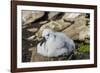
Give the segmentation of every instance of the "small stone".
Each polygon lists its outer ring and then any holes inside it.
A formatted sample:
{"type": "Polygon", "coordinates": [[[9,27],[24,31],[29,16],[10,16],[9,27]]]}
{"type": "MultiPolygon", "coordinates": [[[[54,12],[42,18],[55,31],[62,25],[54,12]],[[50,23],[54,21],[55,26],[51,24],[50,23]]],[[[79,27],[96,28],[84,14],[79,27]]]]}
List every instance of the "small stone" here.
{"type": "Polygon", "coordinates": [[[27,40],[33,40],[35,37],[35,35],[28,37],[27,40]]]}
{"type": "Polygon", "coordinates": [[[38,31],[38,28],[30,28],[26,30],[32,32],[34,33],[38,31]]]}

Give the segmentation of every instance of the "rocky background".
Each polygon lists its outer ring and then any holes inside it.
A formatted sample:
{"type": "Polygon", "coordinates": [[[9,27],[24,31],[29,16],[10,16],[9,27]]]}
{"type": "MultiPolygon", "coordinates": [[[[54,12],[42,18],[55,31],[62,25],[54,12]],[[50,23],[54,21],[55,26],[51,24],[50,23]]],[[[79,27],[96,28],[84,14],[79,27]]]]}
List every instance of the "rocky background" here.
{"type": "Polygon", "coordinates": [[[39,61],[48,61],[65,60],[70,60],[89,59],[89,51],[90,47],[89,46],[90,42],[89,44],[90,36],[89,32],[90,20],[90,14],[86,13],[76,13],[68,12],[70,13],[66,12],[67,13],[63,12],[49,12],[35,11],[31,11],[23,10],[22,13],[22,62],[39,61]],[[72,55],[68,56],[53,57],[51,58],[42,56],[36,53],[36,47],[40,40],[41,40],[41,36],[43,29],[45,29],[46,28],[50,28],[55,31],[62,32],[63,32],[68,36],[73,39],[76,45],[76,49],[72,55]]]}

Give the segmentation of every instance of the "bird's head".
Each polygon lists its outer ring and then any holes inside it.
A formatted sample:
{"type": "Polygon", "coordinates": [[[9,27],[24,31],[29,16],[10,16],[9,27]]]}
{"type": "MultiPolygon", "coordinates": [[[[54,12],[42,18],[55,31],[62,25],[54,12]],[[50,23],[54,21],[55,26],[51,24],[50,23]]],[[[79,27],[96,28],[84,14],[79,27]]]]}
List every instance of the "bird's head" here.
{"type": "Polygon", "coordinates": [[[44,37],[47,41],[49,38],[49,37],[53,36],[53,31],[50,29],[44,29],[42,33],[42,37],[44,37]]]}

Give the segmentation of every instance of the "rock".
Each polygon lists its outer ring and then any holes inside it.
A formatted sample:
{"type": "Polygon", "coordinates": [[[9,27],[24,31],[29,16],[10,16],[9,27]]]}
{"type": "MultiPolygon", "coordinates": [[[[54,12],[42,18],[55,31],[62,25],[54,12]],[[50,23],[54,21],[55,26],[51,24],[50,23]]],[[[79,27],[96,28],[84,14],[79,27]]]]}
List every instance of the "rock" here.
{"type": "Polygon", "coordinates": [[[89,31],[87,30],[90,28],[87,28],[86,23],[85,15],[80,15],[79,17],[75,19],[75,23],[69,27],[64,30],[63,32],[67,35],[74,40],[85,40],[85,38],[86,38],[89,31]]]}
{"type": "Polygon", "coordinates": [[[42,31],[46,28],[50,28],[55,31],[60,31],[66,28],[70,25],[72,25],[68,22],[64,22],[63,20],[52,21],[52,19],[50,22],[46,23],[46,24],[41,26],[40,30],[36,33],[36,36],[41,37],[42,33],[42,31]]]}
{"type": "Polygon", "coordinates": [[[80,15],[82,14],[80,13],[65,13],[65,15],[63,17],[64,20],[67,21],[75,21],[76,18],[80,15]]]}
{"type": "Polygon", "coordinates": [[[29,40],[29,41],[34,39],[36,36],[34,35],[31,36],[26,39],[29,40]]]}
{"type": "Polygon", "coordinates": [[[34,48],[31,48],[28,50],[32,52],[31,61],[32,62],[45,61],[56,61],[67,60],[67,56],[63,55],[58,57],[49,57],[43,56],[37,53],[37,51],[36,47],[32,47],[34,48]]]}
{"type": "Polygon", "coordinates": [[[68,36],[74,40],[82,40],[83,41],[87,38],[89,38],[88,34],[89,32],[88,28],[89,29],[87,25],[86,26],[87,22],[87,19],[85,18],[85,14],[76,13],[78,14],[75,15],[74,13],[68,14],[70,13],[66,13],[63,18],[55,21],[51,20],[51,21],[41,26],[39,30],[36,34],[36,35],[39,39],[40,36],[41,38],[42,32],[45,28],[50,28],[55,31],[58,31],[63,32],[68,36]],[[73,24],[72,21],[67,21],[69,20],[65,21],[62,19],[65,19],[65,15],[66,16],[66,20],[68,15],[68,19],[71,19],[71,17],[74,22],[73,24]]]}
{"type": "Polygon", "coordinates": [[[49,23],[48,22],[48,21],[42,21],[38,23],[42,25],[43,24],[49,23]]]}
{"type": "Polygon", "coordinates": [[[62,17],[62,12],[49,12],[48,16],[49,17],[47,18],[52,20],[53,19],[54,20],[60,17],[61,15],[62,17]]]}
{"type": "Polygon", "coordinates": [[[52,19],[54,17],[58,14],[60,13],[58,12],[49,12],[48,17],[48,19],[52,19]]]}
{"type": "Polygon", "coordinates": [[[35,21],[36,20],[40,18],[44,15],[44,12],[40,11],[30,11],[32,10],[28,11],[24,10],[22,12],[22,19],[23,25],[30,24],[30,23],[35,21]]]}
{"type": "Polygon", "coordinates": [[[88,33],[89,33],[89,29],[88,31],[89,28],[88,27],[84,27],[84,29],[79,32],[79,40],[85,40],[87,38],[88,39],[90,37],[88,33]]]}
{"type": "Polygon", "coordinates": [[[35,27],[31,28],[28,28],[27,31],[32,32],[34,33],[38,31],[38,28],[33,28],[35,27]]]}
{"type": "Polygon", "coordinates": [[[50,12],[48,15],[48,19],[51,20],[57,20],[61,19],[64,15],[66,13],[62,12],[50,12]]]}

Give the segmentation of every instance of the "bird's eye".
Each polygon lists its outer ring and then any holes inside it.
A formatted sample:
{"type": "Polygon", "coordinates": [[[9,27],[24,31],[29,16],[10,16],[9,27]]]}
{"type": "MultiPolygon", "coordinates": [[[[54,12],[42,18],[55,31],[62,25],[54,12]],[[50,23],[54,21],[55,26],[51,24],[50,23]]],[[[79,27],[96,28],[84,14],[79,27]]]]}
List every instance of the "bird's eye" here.
{"type": "Polygon", "coordinates": [[[49,36],[49,34],[46,35],[49,36]]]}

